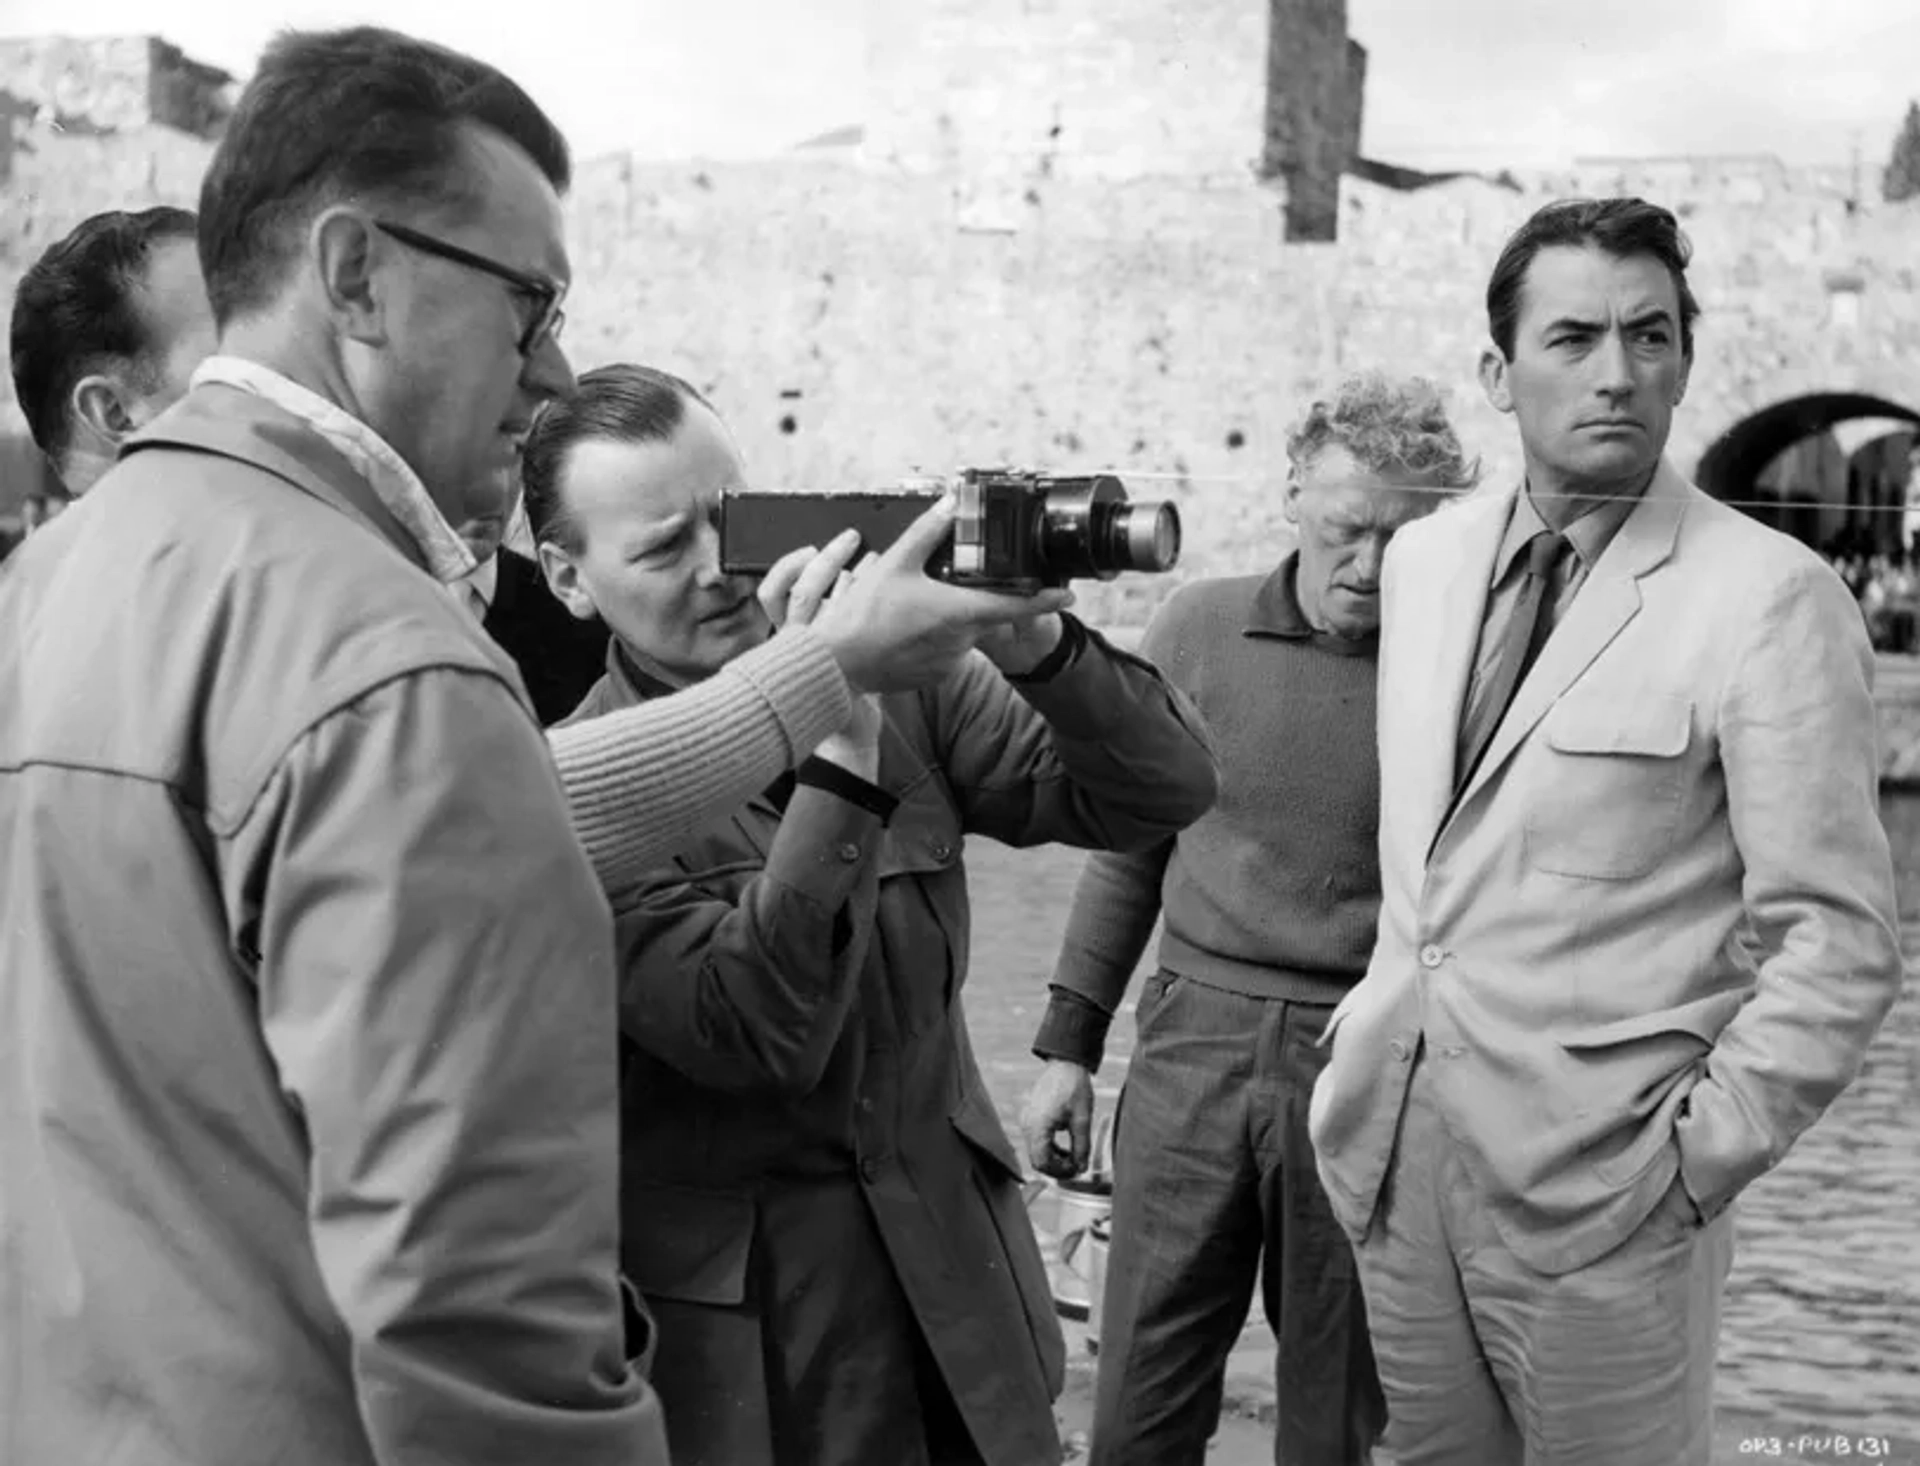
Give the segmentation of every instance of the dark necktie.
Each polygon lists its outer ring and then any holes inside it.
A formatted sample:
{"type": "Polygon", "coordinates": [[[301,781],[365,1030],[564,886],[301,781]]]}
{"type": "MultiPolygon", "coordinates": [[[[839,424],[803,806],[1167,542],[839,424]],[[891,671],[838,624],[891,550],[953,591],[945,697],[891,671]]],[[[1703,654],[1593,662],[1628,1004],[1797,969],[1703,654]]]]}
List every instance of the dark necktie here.
{"type": "Polygon", "coordinates": [[[1542,529],[1527,544],[1527,568],[1485,696],[1480,700],[1478,713],[1461,732],[1457,787],[1464,787],[1473,774],[1514,695],[1551,629],[1551,618],[1544,613],[1552,588],[1554,571],[1570,543],[1561,535],[1542,529]]]}

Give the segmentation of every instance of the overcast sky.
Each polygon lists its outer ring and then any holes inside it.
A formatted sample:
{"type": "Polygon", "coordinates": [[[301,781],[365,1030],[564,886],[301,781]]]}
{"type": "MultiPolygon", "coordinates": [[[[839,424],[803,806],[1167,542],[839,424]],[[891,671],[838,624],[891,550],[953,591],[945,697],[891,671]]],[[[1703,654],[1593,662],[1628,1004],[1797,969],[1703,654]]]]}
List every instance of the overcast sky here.
{"type": "MultiPolygon", "coordinates": [[[[1792,162],[1849,162],[1856,140],[1874,177],[1909,101],[1920,93],[1920,0],[1614,0],[1602,7],[1547,0],[1349,0],[1350,30],[1371,51],[1364,147],[1371,157],[1429,167],[1553,166],[1590,154],[1773,152],[1792,162]]],[[[197,58],[243,73],[268,36],[283,25],[339,25],[369,19],[442,41],[505,66],[558,119],[583,157],[629,148],[653,157],[764,155],[861,117],[864,87],[862,14],[870,3],[912,4],[912,0],[527,0],[507,6],[495,0],[0,0],[0,34],[158,32],[197,58]]]]}

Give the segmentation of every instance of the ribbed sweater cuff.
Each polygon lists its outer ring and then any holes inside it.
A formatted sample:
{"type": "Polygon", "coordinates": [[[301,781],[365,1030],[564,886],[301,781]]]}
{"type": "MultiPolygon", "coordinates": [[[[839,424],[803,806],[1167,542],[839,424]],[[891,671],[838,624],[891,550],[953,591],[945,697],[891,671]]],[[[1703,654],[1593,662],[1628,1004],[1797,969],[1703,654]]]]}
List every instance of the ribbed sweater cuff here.
{"type": "Polygon", "coordinates": [[[1096,1071],[1101,1062],[1112,1015],[1076,991],[1051,984],[1049,1002],[1032,1047],[1036,1056],[1045,1059],[1064,1059],[1080,1065],[1090,1071],[1096,1071]]]}
{"type": "Polygon", "coordinates": [[[824,641],[803,627],[783,632],[691,689],[548,732],[579,836],[604,888],[616,889],[671,855],[706,821],[752,798],[851,717],[850,690],[824,641]]]}

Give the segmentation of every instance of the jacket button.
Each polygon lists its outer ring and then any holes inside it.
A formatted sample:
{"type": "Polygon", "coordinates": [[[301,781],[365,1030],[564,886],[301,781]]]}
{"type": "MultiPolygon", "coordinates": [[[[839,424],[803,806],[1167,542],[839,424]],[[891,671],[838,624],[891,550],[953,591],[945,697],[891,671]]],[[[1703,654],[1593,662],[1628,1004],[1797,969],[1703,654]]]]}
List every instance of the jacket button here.
{"type": "Polygon", "coordinates": [[[848,864],[857,863],[861,857],[861,851],[859,846],[852,842],[844,842],[837,847],[836,854],[841,861],[848,864]]]}
{"type": "Polygon", "coordinates": [[[1394,1038],[1389,1045],[1389,1052],[1396,1061],[1405,1062],[1410,1058],[1411,1050],[1408,1044],[1400,1038],[1394,1038]]]}
{"type": "Polygon", "coordinates": [[[1419,960],[1424,967],[1431,969],[1439,967],[1445,959],[1445,953],[1439,946],[1431,943],[1422,947],[1419,953],[1419,960]]]}
{"type": "Polygon", "coordinates": [[[930,850],[936,860],[943,862],[947,861],[953,853],[953,847],[943,839],[936,839],[931,842],[930,850]]]}

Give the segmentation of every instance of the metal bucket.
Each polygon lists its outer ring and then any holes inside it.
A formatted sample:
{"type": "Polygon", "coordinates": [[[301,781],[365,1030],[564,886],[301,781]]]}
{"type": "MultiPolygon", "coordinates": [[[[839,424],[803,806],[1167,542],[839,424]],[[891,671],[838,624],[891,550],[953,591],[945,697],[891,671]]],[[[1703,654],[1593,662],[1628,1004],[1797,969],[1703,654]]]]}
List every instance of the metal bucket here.
{"type": "Polygon", "coordinates": [[[1111,1235],[1111,1214],[1106,1212],[1092,1218],[1081,1231],[1062,1235],[1060,1254],[1061,1270],[1081,1280],[1082,1312],[1068,1315],[1056,1291],[1056,1306],[1066,1316],[1085,1319],[1089,1325],[1090,1342],[1097,1342],[1100,1329],[1107,1262],[1111,1235]]]}
{"type": "Polygon", "coordinates": [[[1089,1173],[1084,1177],[1044,1182],[1028,1195],[1030,1213],[1040,1196],[1047,1196],[1053,1214],[1050,1227],[1037,1219],[1035,1225],[1044,1251],[1052,1253],[1050,1270],[1055,1308],[1062,1317],[1077,1321],[1090,1319],[1098,1308],[1099,1282],[1090,1270],[1105,1267],[1105,1230],[1112,1208],[1111,1158],[1112,1120],[1108,1115],[1095,1128],[1089,1173]],[[1102,1229],[1098,1248],[1085,1245],[1096,1227],[1102,1229]]]}

